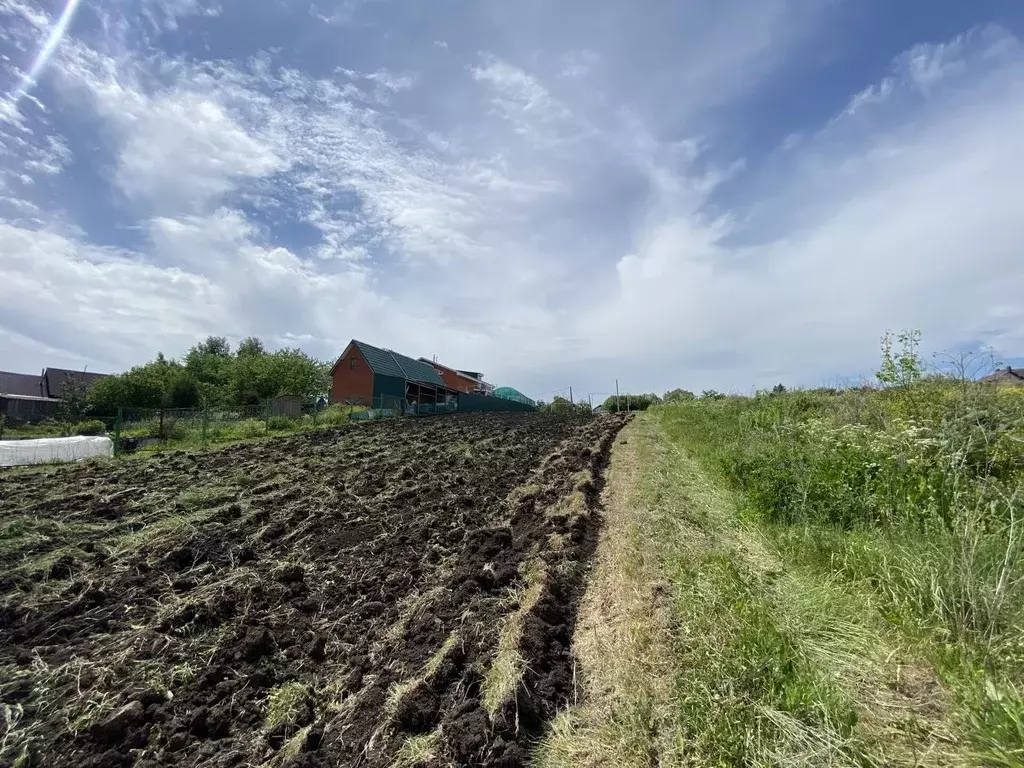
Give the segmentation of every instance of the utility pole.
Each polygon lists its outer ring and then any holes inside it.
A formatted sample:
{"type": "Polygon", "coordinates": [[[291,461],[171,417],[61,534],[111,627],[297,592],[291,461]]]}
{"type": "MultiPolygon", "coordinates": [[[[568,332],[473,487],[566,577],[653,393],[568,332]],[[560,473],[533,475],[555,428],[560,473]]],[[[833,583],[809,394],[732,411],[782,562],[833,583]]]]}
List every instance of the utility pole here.
{"type": "Polygon", "coordinates": [[[573,397],[572,388],[570,385],[569,390],[569,399],[571,404],[573,404],[573,397]]]}
{"type": "Polygon", "coordinates": [[[618,380],[616,379],[615,383],[616,389],[616,412],[619,412],[620,409],[619,390],[618,380]]]}

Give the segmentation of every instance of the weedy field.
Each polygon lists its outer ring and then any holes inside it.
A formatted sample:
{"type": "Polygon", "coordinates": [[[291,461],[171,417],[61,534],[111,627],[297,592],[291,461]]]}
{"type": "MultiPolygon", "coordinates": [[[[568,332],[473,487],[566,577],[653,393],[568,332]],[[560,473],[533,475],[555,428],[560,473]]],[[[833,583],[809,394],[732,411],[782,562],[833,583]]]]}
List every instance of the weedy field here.
{"type": "Polygon", "coordinates": [[[326,430],[231,448],[0,473],[0,765],[155,766],[518,765],[526,761],[527,749],[574,693],[574,666],[570,648],[579,601],[598,536],[599,496],[611,444],[625,419],[611,416],[583,421],[539,414],[494,414],[371,423],[357,429],[326,430]]]}
{"type": "Polygon", "coordinates": [[[586,685],[577,705],[561,712],[534,757],[537,765],[549,768],[580,765],[649,766],[1024,766],[1024,539],[1021,528],[1024,499],[1024,392],[940,377],[890,388],[759,393],[752,397],[708,396],[649,409],[621,432],[609,468],[601,536],[574,638],[574,660],[586,685]]]}

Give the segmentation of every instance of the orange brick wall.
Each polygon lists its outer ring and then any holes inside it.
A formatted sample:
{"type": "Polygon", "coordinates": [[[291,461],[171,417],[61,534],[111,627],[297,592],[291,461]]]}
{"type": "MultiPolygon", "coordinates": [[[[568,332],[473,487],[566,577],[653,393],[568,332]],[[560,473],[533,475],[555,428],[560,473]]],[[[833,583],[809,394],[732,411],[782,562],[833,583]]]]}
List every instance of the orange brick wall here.
{"type": "Polygon", "coordinates": [[[441,377],[447,387],[460,392],[469,393],[473,392],[476,385],[476,382],[468,377],[463,376],[455,372],[439,366],[435,366],[435,369],[441,377]]]}
{"type": "Polygon", "coordinates": [[[350,345],[345,351],[332,372],[332,381],[330,401],[334,403],[348,403],[368,405],[372,405],[373,385],[373,373],[363,357],[354,345],[350,345]],[[352,360],[355,360],[355,368],[352,367],[352,360]]]}

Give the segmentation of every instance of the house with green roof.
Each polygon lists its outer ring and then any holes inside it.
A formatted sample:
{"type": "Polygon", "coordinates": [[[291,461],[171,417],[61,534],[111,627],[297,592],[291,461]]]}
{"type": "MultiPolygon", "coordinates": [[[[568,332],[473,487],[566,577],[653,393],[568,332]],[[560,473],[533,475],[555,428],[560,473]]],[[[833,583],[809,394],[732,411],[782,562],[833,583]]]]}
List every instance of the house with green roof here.
{"type": "Polygon", "coordinates": [[[388,349],[377,347],[353,338],[331,370],[332,383],[330,397],[331,402],[364,405],[371,407],[405,410],[407,405],[447,405],[456,403],[457,393],[448,387],[434,368],[429,364],[388,349]]]}

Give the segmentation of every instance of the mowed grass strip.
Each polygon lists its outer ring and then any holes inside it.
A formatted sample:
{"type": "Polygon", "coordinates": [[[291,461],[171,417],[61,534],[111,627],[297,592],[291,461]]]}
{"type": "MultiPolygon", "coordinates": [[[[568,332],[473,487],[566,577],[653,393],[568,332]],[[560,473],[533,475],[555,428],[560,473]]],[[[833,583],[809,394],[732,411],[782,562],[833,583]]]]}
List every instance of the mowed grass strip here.
{"type": "Polygon", "coordinates": [[[664,427],[657,411],[640,416],[623,432],[613,452],[605,503],[606,523],[573,645],[584,691],[581,702],[558,717],[534,758],[544,768],[585,765],[647,766],[654,765],[960,765],[969,763],[947,721],[945,695],[931,671],[885,623],[865,597],[845,590],[842,585],[787,564],[756,526],[742,521],[740,499],[703,468],[664,427]]]}

